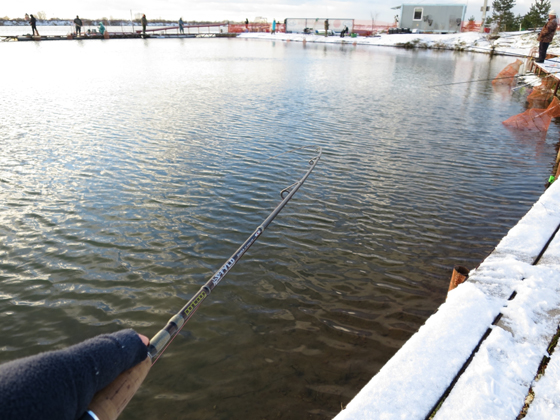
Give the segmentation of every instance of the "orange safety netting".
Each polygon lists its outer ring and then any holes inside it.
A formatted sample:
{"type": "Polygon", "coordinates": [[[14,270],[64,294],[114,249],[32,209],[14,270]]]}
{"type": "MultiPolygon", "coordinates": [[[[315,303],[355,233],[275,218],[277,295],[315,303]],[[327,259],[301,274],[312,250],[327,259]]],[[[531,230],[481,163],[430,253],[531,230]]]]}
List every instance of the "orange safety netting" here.
{"type": "Polygon", "coordinates": [[[545,108],[548,103],[554,95],[554,81],[550,78],[544,78],[542,81],[540,86],[534,87],[532,92],[528,95],[527,99],[529,108],[545,108]]]}
{"type": "Polygon", "coordinates": [[[492,82],[493,85],[512,85],[515,81],[514,77],[518,74],[519,69],[523,62],[518,58],[515,62],[508,65],[500,72],[492,82]]]}
{"type": "Polygon", "coordinates": [[[542,132],[547,131],[553,117],[560,117],[560,102],[555,96],[547,109],[542,109],[532,108],[520,114],[511,117],[503,122],[504,125],[521,130],[534,131],[540,131],[542,132]]]}

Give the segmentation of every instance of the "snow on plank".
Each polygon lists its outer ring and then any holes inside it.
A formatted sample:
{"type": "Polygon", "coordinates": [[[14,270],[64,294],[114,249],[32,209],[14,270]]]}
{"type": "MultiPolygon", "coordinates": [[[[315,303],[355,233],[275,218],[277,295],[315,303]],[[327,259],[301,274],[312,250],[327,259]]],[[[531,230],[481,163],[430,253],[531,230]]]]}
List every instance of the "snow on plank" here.
{"type": "MultiPolygon", "coordinates": [[[[537,265],[527,268],[525,280],[517,287],[517,294],[502,311],[503,316],[488,337],[482,344],[471,363],[463,374],[438,412],[434,419],[459,418],[510,419],[515,420],[523,407],[525,399],[543,357],[560,321],[560,266],[537,265]]],[[[560,242],[557,234],[555,241],[560,242]]]]}
{"type": "Polygon", "coordinates": [[[556,420],[560,419],[560,350],[557,348],[548,364],[545,374],[542,378],[533,385],[534,399],[530,405],[524,420],[540,420],[544,419],[551,420],[556,420]]]}

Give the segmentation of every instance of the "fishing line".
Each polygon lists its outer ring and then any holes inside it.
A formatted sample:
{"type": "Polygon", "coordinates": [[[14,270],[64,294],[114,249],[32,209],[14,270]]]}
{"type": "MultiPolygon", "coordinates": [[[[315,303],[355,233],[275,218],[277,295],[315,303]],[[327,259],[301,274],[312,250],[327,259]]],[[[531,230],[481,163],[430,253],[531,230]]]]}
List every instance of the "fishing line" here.
{"type": "Polygon", "coordinates": [[[280,156],[293,152],[297,150],[308,149],[313,149],[317,152],[320,148],[320,147],[312,145],[305,145],[307,146],[302,146],[285,151],[272,156],[263,160],[258,161],[253,163],[247,163],[247,165],[259,165],[263,163],[273,159],[280,156]]]}

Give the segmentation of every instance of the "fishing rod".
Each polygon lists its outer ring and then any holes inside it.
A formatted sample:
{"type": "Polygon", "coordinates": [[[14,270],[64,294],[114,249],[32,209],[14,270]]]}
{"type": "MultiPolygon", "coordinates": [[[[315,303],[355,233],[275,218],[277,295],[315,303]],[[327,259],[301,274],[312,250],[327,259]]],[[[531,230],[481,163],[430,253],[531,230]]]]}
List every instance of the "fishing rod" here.
{"type": "Polygon", "coordinates": [[[166,326],[155,335],[150,341],[148,348],[148,353],[154,364],[188,321],[212,291],[255,242],[289,201],[305,181],[316,165],[320,158],[322,151],[318,148],[318,154],[308,162],[311,166],[306,173],[299,181],[288,187],[282,190],[280,194],[283,199],[272,212],[253,233],[222,266],[200,289],[183,307],[180,311],[169,320],[166,326]]]}
{"type": "Polygon", "coordinates": [[[161,356],[170,344],[212,291],[257,240],[265,230],[291,199],[309,176],[317,164],[322,154],[322,147],[304,146],[293,150],[313,148],[318,154],[309,160],[309,169],[298,181],[280,191],[281,201],[277,206],[237,250],[222,266],[168,322],[150,341],[148,345],[148,357],[142,362],[120,375],[108,386],[96,394],[90,404],[87,411],[79,420],[115,420],[135,394],[151,368],[161,356]]]}
{"type": "Polygon", "coordinates": [[[473,48],[473,51],[478,51],[480,50],[489,51],[494,55],[508,56],[519,57],[527,58],[528,57],[532,57],[532,55],[518,53],[506,51],[496,51],[495,48],[486,48],[478,46],[474,47],[470,47],[473,48]]]}
{"type": "Polygon", "coordinates": [[[495,80],[508,79],[520,77],[519,75],[514,75],[516,76],[510,76],[497,78],[493,78],[479,79],[471,80],[460,82],[455,82],[443,84],[427,86],[427,87],[431,88],[438,87],[454,85],[481,82],[495,80]]]}
{"type": "MultiPolygon", "coordinates": [[[[455,82],[444,84],[427,86],[431,88],[454,85],[461,84],[473,83],[480,82],[498,80],[516,78],[522,77],[525,75],[516,75],[512,76],[509,76],[497,78],[493,78],[479,79],[471,80],[460,82],[455,82]]],[[[556,74],[560,73],[560,71],[558,72],[552,72],[548,73],[547,77],[556,74]]]]}

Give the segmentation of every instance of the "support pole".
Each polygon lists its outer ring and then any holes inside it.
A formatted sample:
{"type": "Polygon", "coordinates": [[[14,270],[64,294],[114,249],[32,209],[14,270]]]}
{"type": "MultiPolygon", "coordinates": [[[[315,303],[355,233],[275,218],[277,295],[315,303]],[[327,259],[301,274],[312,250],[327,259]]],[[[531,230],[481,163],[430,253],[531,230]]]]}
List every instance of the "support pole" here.
{"type": "Polygon", "coordinates": [[[484,26],[486,18],[487,4],[487,0],[484,0],[484,4],[482,10],[482,18],[480,30],[479,32],[482,33],[484,33],[484,26]]]}
{"type": "Polygon", "coordinates": [[[448,292],[454,289],[459,285],[465,281],[466,281],[468,277],[469,271],[466,267],[458,265],[454,267],[449,287],[448,292]]]}

